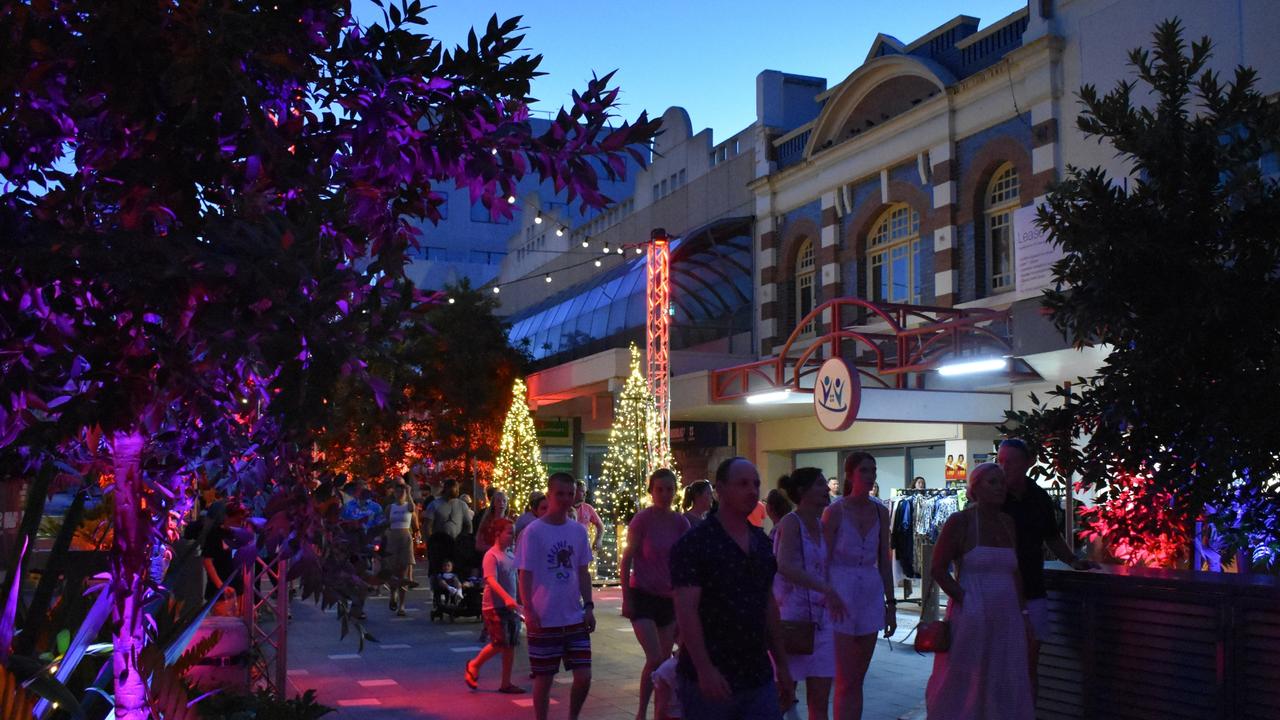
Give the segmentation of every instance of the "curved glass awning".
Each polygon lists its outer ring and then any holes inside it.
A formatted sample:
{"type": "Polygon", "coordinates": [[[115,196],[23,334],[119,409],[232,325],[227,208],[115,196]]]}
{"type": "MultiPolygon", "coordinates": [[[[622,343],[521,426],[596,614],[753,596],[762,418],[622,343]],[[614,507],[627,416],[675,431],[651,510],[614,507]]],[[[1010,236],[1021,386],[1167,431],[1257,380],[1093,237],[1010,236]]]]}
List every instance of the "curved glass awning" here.
{"type": "MultiPolygon", "coordinates": [[[[752,294],[752,218],[741,217],[715,221],[672,241],[671,292],[674,315],[671,330],[671,346],[673,351],[717,340],[751,330],[752,294]]],[[[516,346],[526,343],[530,353],[539,366],[555,364],[623,345],[631,339],[643,343],[646,305],[646,270],[644,257],[636,257],[586,282],[563,291],[510,317],[509,341],[516,346]]]]}

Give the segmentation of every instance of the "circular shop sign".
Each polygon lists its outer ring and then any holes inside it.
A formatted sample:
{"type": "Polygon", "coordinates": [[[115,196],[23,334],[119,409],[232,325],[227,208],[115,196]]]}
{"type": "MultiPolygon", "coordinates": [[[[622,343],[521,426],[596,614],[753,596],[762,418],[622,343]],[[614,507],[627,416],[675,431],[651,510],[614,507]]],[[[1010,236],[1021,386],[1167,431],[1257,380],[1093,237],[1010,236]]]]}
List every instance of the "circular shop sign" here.
{"type": "Polygon", "coordinates": [[[856,419],[861,399],[861,387],[858,375],[843,358],[832,358],[825,361],[821,366],[816,377],[814,389],[814,409],[818,420],[826,430],[836,432],[848,429],[856,419]]]}

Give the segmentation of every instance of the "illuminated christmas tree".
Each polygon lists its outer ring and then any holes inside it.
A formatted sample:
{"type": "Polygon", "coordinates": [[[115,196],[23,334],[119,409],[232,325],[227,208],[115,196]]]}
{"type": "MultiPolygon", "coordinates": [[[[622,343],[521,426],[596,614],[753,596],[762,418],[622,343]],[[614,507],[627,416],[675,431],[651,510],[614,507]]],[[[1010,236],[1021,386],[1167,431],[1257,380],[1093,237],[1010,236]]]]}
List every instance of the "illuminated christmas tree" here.
{"type": "MultiPolygon", "coordinates": [[[[674,469],[674,462],[669,452],[663,455],[660,441],[662,432],[659,422],[656,399],[650,390],[641,368],[638,348],[632,343],[630,371],[618,400],[596,495],[597,508],[608,530],[628,523],[635,513],[648,503],[647,478],[652,471],[664,467],[674,469]]],[[[597,575],[601,577],[617,577],[619,543],[605,541],[597,561],[597,575]]]]}
{"type": "Polygon", "coordinates": [[[547,471],[541,460],[541,452],[533,420],[528,409],[526,385],[521,378],[514,382],[512,403],[505,420],[498,454],[493,473],[493,481],[496,487],[506,493],[512,507],[523,507],[532,492],[545,490],[547,471]]]}

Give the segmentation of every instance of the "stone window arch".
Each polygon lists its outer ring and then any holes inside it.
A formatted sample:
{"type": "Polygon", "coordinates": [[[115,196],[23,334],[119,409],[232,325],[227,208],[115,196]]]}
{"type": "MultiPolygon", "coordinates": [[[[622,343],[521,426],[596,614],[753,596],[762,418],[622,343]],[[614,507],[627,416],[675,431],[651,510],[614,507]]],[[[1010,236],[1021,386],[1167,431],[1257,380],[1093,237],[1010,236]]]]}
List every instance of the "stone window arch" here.
{"type": "Polygon", "coordinates": [[[924,248],[920,239],[920,214],[906,203],[897,203],[886,208],[872,225],[866,242],[867,276],[867,296],[874,302],[918,304],[922,302],[923,294],[924,248]]]}
{"type": "Polygon", "coordinates": [[[991,294],[1003,293],[1014,289],[1015,271],[1013,213],[1020,205],[1020,179],[1014,163],[1006,162],[993,173],[984,195],[984,228],[985,256],[988,260],[986,284],[991,294]]]}

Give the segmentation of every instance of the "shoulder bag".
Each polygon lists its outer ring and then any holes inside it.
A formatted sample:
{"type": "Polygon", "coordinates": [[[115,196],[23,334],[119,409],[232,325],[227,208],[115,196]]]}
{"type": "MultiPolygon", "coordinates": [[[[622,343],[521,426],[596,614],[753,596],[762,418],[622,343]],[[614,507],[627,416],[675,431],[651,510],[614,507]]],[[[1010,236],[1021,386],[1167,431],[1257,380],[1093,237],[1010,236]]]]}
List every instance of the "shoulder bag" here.
{"type": "MultiPolygon", "coordinates": [[[[800,587],[805,594],[809,620],[797,621],[782,620],[783,639],[785,652],[789,655],[809,655],[814,652],[817,623],[813,621],[810,597],[808,588],[800,587]]],[[[807,565],[804,559],[804,530],[803,523],[797,515],[800,526],[799,530],[800,534],[802,566],[807,573],[807,565]]]]}

